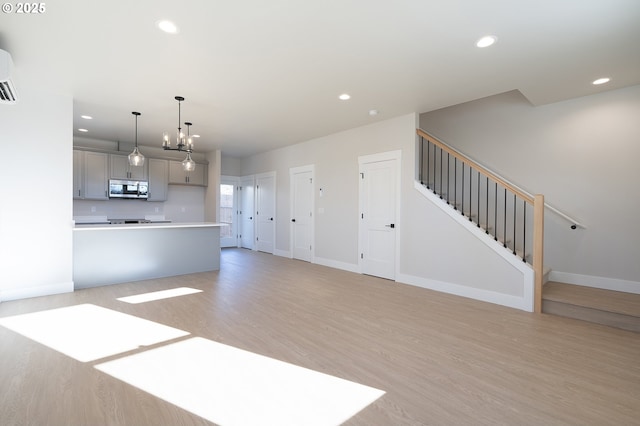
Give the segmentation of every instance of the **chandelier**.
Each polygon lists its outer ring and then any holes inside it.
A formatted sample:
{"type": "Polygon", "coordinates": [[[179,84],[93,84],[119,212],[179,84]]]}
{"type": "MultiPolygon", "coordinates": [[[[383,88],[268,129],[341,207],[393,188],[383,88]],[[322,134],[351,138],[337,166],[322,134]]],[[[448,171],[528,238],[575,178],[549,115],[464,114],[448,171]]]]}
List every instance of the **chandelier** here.
{"type": "Polygon", "coordinates": [[[162,146],[164,150],[178,151],[187,153],[186,159],[182,161],[183,169],[189,172],[195,170],[196,163],[192,160],[191,155],[194,146],[192,137],[190,134],[190,130],[191,122],[187,122],[183,123],[187,126],[187,135],[182,131],[181,124],[181,102],[184,101],[184,97],[180,96],[175,96],[175,98],[178,102],[178,122],[176,142],[176,146],[175,148],[171,146],[171,139],[168,132],[164,132],[162,146]]]}
{"type": "Polygon", "coordinates": [[[135,117],[135,147],[132,153],[128,157],[129,165],[134,166],[144,166],[145,157],[140,152],[138,148],[138,128],[137,123],[138,117],[142,114],[139,112],[131,112],[135,117]]]}

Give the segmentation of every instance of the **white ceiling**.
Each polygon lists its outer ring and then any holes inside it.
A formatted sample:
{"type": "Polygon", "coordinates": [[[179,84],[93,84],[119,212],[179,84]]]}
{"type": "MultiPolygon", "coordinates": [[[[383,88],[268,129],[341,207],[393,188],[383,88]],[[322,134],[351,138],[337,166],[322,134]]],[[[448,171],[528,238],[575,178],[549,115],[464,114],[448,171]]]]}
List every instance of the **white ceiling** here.
{"type": "Polygon", "coordinates": [[[178,124],[176,95],[184,96],[181,121],[193,121],[192,133],[203,135],[197,142],[197,151],[220,149],[226,155],[245,156],[412,112],[424,112],[518,88],[535,106],[640,83],[640,1],[636,0],[261,0],[114,0],[108,1],[60,0],[45,2],[46,12],[39,15],[0,14],[0,48],[10,52],[14,62],[14,80],[18,87],[70,94],[74,100],[74,135],[92,138],[130,142],[135,138],[132,111],[139,111],[139,144],[160,146],[162,131],[174,131],[178,124]],[[161,33],[154,24],[160,19],[172,19],[180,29],[179,35],[161,33]],[[493,47],[478,49],[474,42],[485,34],[495,34],[499,40],[493,47]],[[594,87],[591,82],[602,75],[612,78],[608,85],[594,87]],[[343,91],[353,95],[350,101],[337,100],[343,91]],[[81,113],[95,117],[91,122],[80,118],[81,113]],[[367,112],[376,108],[380,113],[373,118],[367,112]],[[77,133],[79,127],[90,129],[88,134],[77,133]]]}

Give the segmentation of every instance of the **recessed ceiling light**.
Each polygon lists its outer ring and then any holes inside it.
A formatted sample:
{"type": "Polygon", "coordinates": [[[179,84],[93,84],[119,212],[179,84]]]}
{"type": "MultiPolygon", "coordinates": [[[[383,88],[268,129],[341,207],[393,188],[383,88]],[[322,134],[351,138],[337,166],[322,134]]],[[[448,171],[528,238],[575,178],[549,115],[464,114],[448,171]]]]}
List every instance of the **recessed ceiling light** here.
{"type": "Polygon", "coordinates": [[[175,34],[179,32],[179,30],[177,26],[172,22],[167,20],[161,20],[156,23],[159,29],[167,33],[171,34],[175,34]]]}
{"type": "Polygon", "coordinates": [[[94,117],[87,115],[81,115],[81,118],[88,120],[90,120],[94,117]]]}
{"type": "Polygon", "coordinates": [[[492,35],[488,35],[481,38],[476,42],[476,46],[480,48],[488,47],[492,45],[497,41],[497,37],[492,35]]]}
{"type": "Polygon", "coordinates": [[[378,110],[374,109],[370,109],[372,110],[369,110],[369,114],[370,116],[374,116],[378,115],[378,110]]]}
{"type": "Polygon", "coordinates": [[[610,78],[599,78],[592,82],[593,85],[599,85],[607,83],[610,81],[610,78]]]}
{"type": "Polygon", "coordinates": [[[80,132],[88,132],[88,130],[83,128],[76,129],[80,132]]]}
{"type": "Polygon", "coordinates": [[[339,95],[339,99],[342,100],[348,100],[352,97],[348,94],[346,93],[342,93],[344,94],[339,95]]]}
{"type": "Polygon", "coordinates": [[[198,134],[195,134],[191,136],[194,138],[198,138],[202,137],[198,134]]]}

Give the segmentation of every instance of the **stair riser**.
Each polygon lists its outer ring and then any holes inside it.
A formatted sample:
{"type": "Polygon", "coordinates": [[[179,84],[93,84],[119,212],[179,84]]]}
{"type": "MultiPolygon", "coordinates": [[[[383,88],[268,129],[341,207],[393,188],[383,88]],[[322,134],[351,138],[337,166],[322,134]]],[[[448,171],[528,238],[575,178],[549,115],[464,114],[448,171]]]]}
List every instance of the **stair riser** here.
{"type": "Polygon", "coordinates": [[[590,322],[618,328],[630,331],[640,332],[640,318],[628,315],[610,312],[554,301],[544,300],[542,306],[543,313],[556,315],[590,322]]]}

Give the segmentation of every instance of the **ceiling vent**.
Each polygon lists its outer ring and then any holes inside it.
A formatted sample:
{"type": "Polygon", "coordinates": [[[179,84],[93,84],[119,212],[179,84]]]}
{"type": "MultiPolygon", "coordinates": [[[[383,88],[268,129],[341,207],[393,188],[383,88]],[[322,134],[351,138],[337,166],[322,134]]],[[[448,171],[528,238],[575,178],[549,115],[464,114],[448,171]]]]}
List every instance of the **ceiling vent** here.
{"type": "Polygon", "coordinates": [[[9,53],[0,49],[0,104],[15,104],[17,101],[17,93],[15,89],[15,86],[11,80],[11,74],[13,63],[9,53]]]}

